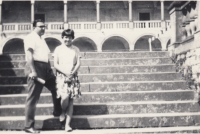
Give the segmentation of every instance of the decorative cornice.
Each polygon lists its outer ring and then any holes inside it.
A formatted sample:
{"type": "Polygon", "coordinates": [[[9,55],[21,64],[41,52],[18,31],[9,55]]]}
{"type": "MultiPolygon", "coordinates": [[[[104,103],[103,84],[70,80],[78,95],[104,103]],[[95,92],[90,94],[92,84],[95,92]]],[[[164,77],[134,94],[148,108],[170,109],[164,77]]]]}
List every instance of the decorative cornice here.
{"type": "Polygon", "coordinates": [[[168,8],[168,11],[172,10],[174,8],[179,8],[185,4],[185,3],[189,1],[173,1],[168,8]]]}

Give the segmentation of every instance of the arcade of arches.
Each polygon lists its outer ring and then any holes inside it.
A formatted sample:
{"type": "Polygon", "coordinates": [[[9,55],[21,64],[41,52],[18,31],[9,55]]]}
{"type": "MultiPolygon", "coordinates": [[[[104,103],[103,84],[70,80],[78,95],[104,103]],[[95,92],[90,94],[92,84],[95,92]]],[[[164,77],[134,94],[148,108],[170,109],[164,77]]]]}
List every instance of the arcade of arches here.
{"type": "MultiPolygon", "coordinates": [[[[118,36],[114,36],[105,40],[102,45],[102,51],[128,51],[130,50],[129,43],[123,38],[118,36]]],[[[3,49],[3,53],[13,54],[17,54],[24,53],[24,47],[23,40],[19,38],[14,38],[6,42],[3,49]]],[[[86,37],[79,37],[74,40],[73,44],[79,48],[81,52],[93,52],[97,51],[97,46],[94,41],[86,37]]],[[[134,50],[137,51],[149,51],[149,43],[148,39],[152,37],[151,35],[146,35],[139,38],[134,45],[134,50]]],[[[60,45],[61,43],[62,42],[55,38],[47,37],[49,38],[45,38],[51,52],[53,52],[56,46],[60,45]]],[[[157,39],[155,39],[155,40],[151,42],[152,51],[160,51],[162,50],[161,46],[161,42],[157,39]]]]}

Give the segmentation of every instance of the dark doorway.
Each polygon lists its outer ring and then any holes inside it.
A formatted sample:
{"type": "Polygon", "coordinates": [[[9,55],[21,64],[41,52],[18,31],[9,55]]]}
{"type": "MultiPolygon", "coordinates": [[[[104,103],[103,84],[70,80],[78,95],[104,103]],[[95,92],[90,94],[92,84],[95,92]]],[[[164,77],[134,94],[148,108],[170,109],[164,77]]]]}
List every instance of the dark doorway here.
{"type": "Polygon", "coordinates": [[[139,20],[142,21],[146,21],[150,20],[150,13],[139,13],[139,20]]]}
{"type": "Polygon", "coordinates": [[[40,19],[45,22],[45,14],[35,14],[34,16],[35,20],[40,19]]]}

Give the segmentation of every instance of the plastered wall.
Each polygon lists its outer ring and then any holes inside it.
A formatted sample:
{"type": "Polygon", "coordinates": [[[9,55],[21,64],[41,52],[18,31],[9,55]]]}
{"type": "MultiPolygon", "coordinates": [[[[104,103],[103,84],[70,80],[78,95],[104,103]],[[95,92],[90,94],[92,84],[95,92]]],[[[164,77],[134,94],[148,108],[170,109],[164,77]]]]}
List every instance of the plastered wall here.
{"type": "MultiPolygon", "coordinates": [[[[31,3],[28,1],[17,1],[19,2],[13,1],[7,1],[2,3],[2,23],[28,22],[28,23],[32,20],[30,19],[31,13],[31,3]]],[[[93,1],[84,2],[70,1],[67,3],[68,11],[68,22],[96,22],[96,2],[91,2],[93,1]]],[[[128,1],[119,1],[107,2],[104,1],[100,2],[100,17],[101,21],[128,21],[129,19],[129,5],[128,1]]],[[[62,1],[52,2],[36,1],[35,4],[35,14],[45,14],[45,21],[48,22],[63,22],[63,14],[64,6],[62,1]]],[[[139,1],[135,2],[135,0],[132,4],[133,11],[132,13],[133,21],[135,20],[139,20],[139,13],[142,12],[149,12],[151,20],[160,20],[160,2],[158,2],[155,6],[155,3],[151,1],[139,1]]],[[[167,4],[165,8],[165,19],[169,19],[169,15],[167,9],[166,10],[167,4]]]]}

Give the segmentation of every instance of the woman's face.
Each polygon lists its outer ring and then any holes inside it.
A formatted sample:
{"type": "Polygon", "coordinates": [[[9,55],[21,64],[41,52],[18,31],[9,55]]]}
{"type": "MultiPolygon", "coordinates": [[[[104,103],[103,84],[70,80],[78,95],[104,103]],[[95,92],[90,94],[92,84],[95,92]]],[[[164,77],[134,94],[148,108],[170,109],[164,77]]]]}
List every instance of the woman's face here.
{"type": "Polygon", "coordinates": [[[64,44],[67,46],[71,46],[73,38],[72,40],[72,36],[64,36],[63,39],[64,44]]]}

